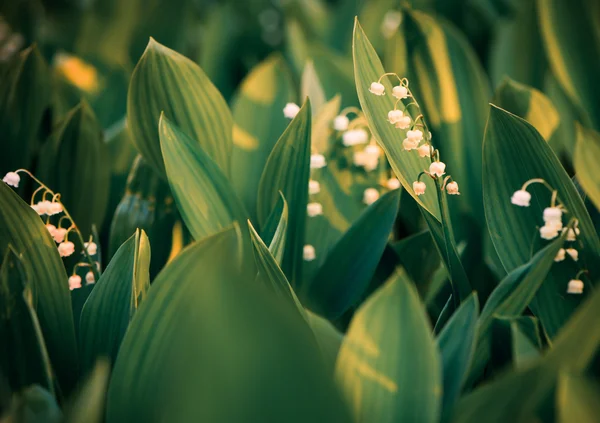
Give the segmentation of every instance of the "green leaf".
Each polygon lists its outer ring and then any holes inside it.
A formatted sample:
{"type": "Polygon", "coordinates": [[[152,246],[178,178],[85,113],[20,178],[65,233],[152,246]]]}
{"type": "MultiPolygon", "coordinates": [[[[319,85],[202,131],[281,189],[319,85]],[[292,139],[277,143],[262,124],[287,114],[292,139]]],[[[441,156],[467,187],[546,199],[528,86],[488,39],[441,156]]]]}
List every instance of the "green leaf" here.
{"type": "Polygon", "coordinates": [[[23,264],[12,247],[10,245],[5,253],[0,272],[0,311],[0,343],[5,346],[0,353],[0,370],[9,383],[11,390],[18,392],[27,387],[34,384],[40,385],[54,394],[54,383],[51,366],[46,348],[34,307],[31,289],[27,282],[28,278],[23,264]]]}
{"type": "Polygon", "coordinates": [[[437,338],[438,347],[440,351],[443,373],[443,399],[442,408],[446,414],[458,399],[469,369],[475,350],[477,317],[479,312],[479,304],[477,294],[473,293],[460,306],[445,325],[437,338]]]}
{"type": "Polygon", "coordinates": [[[307,309],[305,314],[308,322],[314,334],[330,374],[334,373],[338,353],[345,335],[340,332],[326,319],[308,310],[307,309]]]}
{"type": "Polygon", "coordinates": [[[336,377],[341,388],[354,413],[354,422],[438,422],[441,404],[442,382],[440,359],[426,314],[415,289],[403,273],[398,273],[366,301],[355,314],[340,350],[336,367],[336,377]]]}
{"type": "Polygon", "coordinates": [[[577,126],[577,141],[574,158],[574,165],[577,179],[596,208],[600,210],[600,176],[596,170],[596,162],[595,158],[600,157],[600,134],[590,129],[581,126],[577,126]]]}
{"type": "Polygon", "coordinates": [[[258,199],[258,220],[261,225],[265,225],[272,209],[280,198],[280,192],[285,198],[289,206],[288,226],[286,247],[281,267],[293,286],[296,287],[301,278],[302,254],[305,232],[305,221],[308,193],[308,187],[311,144],[311,107],[308,99],[297,115],[283,133],[272,151],[264,168],[259,186],[258,199]]]}
{"type": "Polygon", "coordinates": [[[109,152],[106,144],[103,139],[102,129],[87,102],[83,101],[70,111],[52,134],[50,139],[44,146],[41,151],[38,174],[39,178],[54,191],[61,194],[61,199],[83,234],[84,238],[91,234],[92,224],[100,229],[104,219],[109,197],[110,183],[109,152]]]}
{"type": "MultiPolygon", "coordinates": [[[[406,131],[397,129],[387,121],[387,113],[394,108],[394,100],[391,96],[392,84],[397,82],[384,77],[381,81],[389,95],[377,96],[368,91],[371,83],[377,81],[385,73],[377,54],[368,40],[357,19],[355,23],[353,43],[354,70],[356,86],[361,106],[373,135],[386,154],[392,168],[405,189],[425,210],[433,215],[439,221],[440,215],[437,199],[434,195],[416,196],[412,187],[412,182],[416,180],[419,173],[429,166],[430,161],[415,154],[411,154],[403,149],[401,140],[406,131]]],[[[428,179],[426,183],[429,191],[434,191],[434,183],[428,179]]]]}
{"type": "Polygon", "coordinates": [[[600,64],[596,61],[589,62],[589,57],[596,57],[600,51],[600,39],[598,32],[598,28],[600,24],[600,5],[593,0],[576,0],[565,2],[550,0],[539,0],[538,7],[539,18],[545,48],[552,71],[571,100],[583,110],[586,117],[596,130],[600,130],[600,110],[597,106],[597,100],[600,96],[600,82],[597,77],[600,72],[600,64]]]}
{"type": "Polygon", "coordinates": [[[99,357],[108,357],[110,364],[114,363],[122,340],[132,318],[146,294],[150,284],[149,277],[150,247],[148,239],[144,231],[138,229],[132,237],[122,245],[113,257],[106,269],[100,277],[84,306],[81,314],[80,327],[80,347],[82,366],[84,372],[90,371],[99,357]]]}
{"type": "Polygon", "coordinates": [[[304,67],[301,80],[301,98],[309,98],[311,103],[313,116],[326,104],[327,100],[321,83],[315,69],[314,64],[311,60],[308,60],[304,67]]]}
{"type": "Polygon", "coordinates": [[[160,139],[167,177],[182,217],[193,237],[198,240],[215,233],[229,226],[235,221],[242,222],[247,219],[247,214],[228,181],[223,173],[216,164],[199,145],[181,130],[165,116],[161,114],[161,119],[159,125],[160,139]]]}
{"type": "Polygon", "coordinates": [[[32,291],[33,301],[52,366],[62,392],[67,393],[74,387],[77,380],[78,366],[77,347],[66,272],[57,250],[55,243],[41,219],[33,209],[19,198],[6,184],[0,184],[0,255],[4,256],[10,244],[22,260],[32,291]]]}
{"type": "Polygon", "coordinates": [[[45,134],[41,133],[44,115],[50,103],[51,88],[50,73],[47,65],[36,46],[32,46],[22,51],[3,67],[0,73],[0,123],[0,132],[2,136],[3,153],[0,158],[0,169],[4,172],[20,168],[31,168],[32,152],[38,148],[37,144],[45,134]]]}
{"type": "Polygon", "coordinates": [[[493,318],[492,324],[491,347],[491,361],[494,368],[501,372],[508,366],[513,366],[517,368],[524,368],[540,357],[541,341],[540,335],[538,329],[538,319],[531,316],[506,317],[498,316],[493,318]]]}
{"type": "Polygon", "coordinates": [[[295,89],[290,70],[280,55],[273,55],[252,69],[247,77],[242,81],[241,86],[233,101],[232,110],[234,120],[231,183],[248,210],[253,221],[256,221],[257,199],[257,194],[262,171],[270,153],[280,136],[284,131],[288,123],[282,112],[287,103],[295,101],[295,89]]]}
{"type": "Polygon", "coordinates": [[[600,410],[600,406],[597,401],[600,396],[600,388],[597,382],[584,376],[574,375],[566,373],[562,373],[559,378],[556,396],[556,400],[558,411],[557,422],[562,423],[576,422],[581,423],[592,423],[597,421],[600,410]]]}
{"type": "Polygon", "coordinates": [[[128,422],[133,421],[158,422],[166,418],[173,421],[222,421],[249,422],[283,421],[292,423],[314,421],[345,423],[349,420],[341,400],[327,374],[310,330],[302,319],[287,305],[277,300],[259,285],[248,283],[249,268],[239,266],[246,251],[241,251],[243,240],[238,227],[221,232],[194,244],[179,254],[158,276],[132,322],[120,350],[109,387],[106,420],[112,422],[128,422]]]}
{"type": "Polygon", "coordinates": [[[250,230],[250,235],[253,245],[254,257],[259,274],[259,281],[267,282],[267,286],[271,288],[276,295],[290,301],[298,310],[299,314],[305,317],[305,311],[279,265],[276,258],[265,244],[252,225],[250,221],[247,222],[250,230]]]}
{"type": "MultiPolygon", "coordinates": [[[[590,272],[593,280],[600,272],[597,256],[600,252],[600,243],[592,222],[583,202],[571,180],[548,145],[531,125],[519,118],[492,105],[484,143],[484,167],[483,180],[486,217],[493,244],[505,269],[509,272],[529,261],[533,249],[541,244],[537,228],[543,224],[543,209],[549,206],[551,193],[541,184],[531,185],[528,190],[532,195],[531,207],[518,207],[510,203],[511,195],[527,181],[533,178],[542,178],[558,192],[558,197],[568,211],[566,218],[578,218],[581,231],[578,241],[582,243],[579,259],[590,272]]],[[[566,261],[557,265],[546,281],[540,294],[532,305],[534,312],[540,319],[548,334],[553,337],[581,300],[564,294],[568,282],[578,271],[572,262],[566,261]]]]}
{"type": "Polygon", "coordinates": [[[560,117],[558,112],[550,100],[541,92],[536,89],[507,78],[502,81],[496,90],[493,102],[497,106],[518,116],[529,122],[540,134],[546,141],[550,141],[560,122],[560,117]]]}
{"type": "Polygon", "coordinates": [[[3,414],[3,419],[8,422],[23,423],[57,423],[62,422],[62,415],[61,410],[52,394],[38,385],[33,385],[26,388],[21,392],[13,396],[12,403],[6,413],[3,414]]]}
{"type": "Polygon", "coordinates": [[[127,108],[128,122],[132,135],[132,140],[142,155],[161,175],[165,176],[165,167],[161,153],[161,145],[158,132],[159,118],[162,113],[194,140],[197,147],[201,147],[217,165],[225,175],[229,175],[232,147],[232,135],[233,119],[225,101],[219,92],[200,68],[187,58],[155,41],[151,38],[133,73],[129,88],[127,108]]]}
{"type": "Polygon", "coordinates": [[[278,213],[279,219],[268,248],[271,253],[276,260],[278,264],[281,264],[283,259],[287,237],[288,221],[289,213],[287,203],[283,195],[281,194],[275,210],[282,210],[278,213]]]}
{"type": "Polygon", "coordinates": [[[102,423],[104,416],[105,398],[109,380],[110,368],[108,361],[104,360],[99,360],[93,368],[71,405],[67,407],[65,421],[67,423],[102,423]]]}
{"type": "Polygon", "coordinates": [[[381,258],[394,224],[398,210],[400,190],[395,190],[386,194],[366,209],[364,212],[329,252],[325,261],[309,284],[303,288],[302,292],[310,309],[331,320],[338,318],[352,306],[357,303],[365,291],[381,258]],[[339,265],[346,262],[344,266],[339,265]]]}

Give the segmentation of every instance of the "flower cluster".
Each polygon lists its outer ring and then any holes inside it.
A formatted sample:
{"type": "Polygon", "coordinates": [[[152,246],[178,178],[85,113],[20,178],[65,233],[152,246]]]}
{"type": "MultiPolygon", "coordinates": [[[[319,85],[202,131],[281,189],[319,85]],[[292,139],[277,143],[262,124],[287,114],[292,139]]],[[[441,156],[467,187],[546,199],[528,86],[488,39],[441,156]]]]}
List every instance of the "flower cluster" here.
{"type": "MultiPolygon", "coordinates": [[[[533,184],[541,184],[547,188],[551,193],[551,200],[549,206],[543,209],[542,219],[544,223],[539,229],[540,238],[547,240],[551,240],[566,232],[566,242],[572,244],[567,248],[561,248],[558,252],[554,259],[555,262],[562,262],[568,257],[576,263],[579,259],[579,251],[573,247],[580,232],[577,219],[574,220],[573,227],[564,227],[562,217],[569,211],[558,201],[558,192],[549,184],[544,180],[540,178],[536,178],[526,181],[521,188],[513,193],[511,197],[511,204],[522,207],[529,207],[531,202],[531,193],[526,189],[533,184]]],[[[586,271],[584,270],[568,283],[567,293],[572,294],[582,294],[584,285],[578,277],[586,271]]]]}
{"type": "MultiPolygon", "coordinates": [[[[407,78],[400,78],[396,73],[384,73],[377,82],[372,82],[368,90],[373,94],[379,96],[385,96],[385,87],[381,82],[385,76],[392,76],[397,78],[400,83],[392,88],[392,95],[395,99],[394,108],[388,112],[387,119],[397,129],[406,130],[405,137],[402,143],[403,149],[407,151],[416,150],[420,158],[428,158],[431,162],[428,169],[421,172],[413,183],[413,190],[416,195],[424,195],[426,190],[426,184],[420,180],[422,175],[427,175],[435,180],[442,178],[445,173],[446,164],[440,161],[438,150],[434,149],[431,142],[432,136],[428,129],[419,105],[413,96],[407,78]],[[411,106],[417,112],[417,116],[413,121],[408,111],[411,106]],[[398,108],[399,104],[403,104],[403,110],[398,108]],[[408,100],[406,105],[402,100],[408,100]]],[[[460,195],[457,182],[451,180],[451,176],[446,176],[441,184],[441,189],[452,195],[460,195]]]]}
{"type": "MultiPolygon", "coordinates": [[[[30,176],[39,186],[33,193],[31,197],[30,206],[41,218],[45,218],[45,225],[50,235],[57,244],[57,251],[61,257],[68,257],[74,254],[76,248],[74,243],[68,239],[71,233],[76,235],[84,247],[83,256],[87,261],[75,264],[72,275],[68,281],[70,290],[81,287],[81,279],[76,273],[76,269],[80,267],[97,267],[98,263],[93,261],[91,257],[97,255],[97,246],[90,237],[89,242],[84,242],[81,234],[67,210],[64,206],[60,199],[60,194],[54,192],[27,170],[20,169],[13,172],[9,172],[3,177],[3,182],[14,187],[18,187],[21,180],[20,173],[24,173],[30,176]],[[55,216],[61,214],[55,224],[51,222],[51,217],[55,216]],[[41,200],[36,201],[36,197],[41,193],[41,200]],[[66,222],[65,226],[62,225],[66,222]]],[[[89,271],[86,276],[87,283],[94,283],[97,271],[89,271]]]]}

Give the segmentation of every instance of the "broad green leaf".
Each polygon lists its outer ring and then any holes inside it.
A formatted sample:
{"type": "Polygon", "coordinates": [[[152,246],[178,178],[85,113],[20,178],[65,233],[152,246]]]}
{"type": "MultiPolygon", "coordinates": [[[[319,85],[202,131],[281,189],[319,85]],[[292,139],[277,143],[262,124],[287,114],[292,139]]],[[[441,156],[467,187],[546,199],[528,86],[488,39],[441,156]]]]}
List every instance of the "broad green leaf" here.
{"type": "Polygon", "coordinates": [[[86,239],[91,233],[92,225],[100,228],[103,222],[109,197],[110,185],[110,169],[107,165],[109,158],[109,151],[103,139],[102,130],[92,110],[86,102],[82,102],[70,111],[52,134],[49,140],[42,149],[39,164],[38,177],[54,191],[61,194],[61,200],[74,218],[75,222],[86,239]]]}
{"type": "Polygon", "coordinates": [[[281,209],[279,216],[279,220],[269,244],[269,250],[278,263],[281,264],[283,259],[287,237],[288,225],[288,217],[289,213],[287,203],[282,194],[277,204],[277,209],[281,209]]]}
{"type": "Polygon", "coordinates": [[[311,109],[314,116],[327,102],[324,91],[312,61],[308,60],[304,67],[301,80],[301,99],[309,98],[311,103],[311,109]]]}
{"type": "Polygon", "coordinates": [[[500,372],[505,370],[506,366],[520,368],[524,368],[540,357],[541,341],[540,335],[538,329],[538,321],[535,317],[529,316],[507,317],[498,316],[493,318],[491,329],[492,333],[491,338],[491,357],[492,367],[500,372]]]}
{"type": "Polygon", "coordinates": [[[437,337],[437,342],[441,358],[443,373],[443,396],[442,407],[447,414],[459,397],[463,385],[466,379],[473,355],[475,351],[477,317],[479,312],[479,303],[477,294],[473,293],[454,313],[437,337]]]}
{"type": "MultiPolygon", "coordinates": [[[[398,55],[396,61],[402,61],[398,65],[391,63],[388,72],[405,72],[399,77],[408,77],[411,90],[422,107],[420,111],[410,108],[412,114],[423,113],[428,126],[433,134],[432,144],[440,150],[442,159],[448,166],[448,171],[461,186],[461,196],[455,202],[456,208],[473,215],[483,225],[483,204],[481,196],[481,147],[485,125],[485,108],[490,97],[489,83],[482,67],[475,53],[462,33],[446,21],[437,19],[422,12],[411,10],[404,12],[400,31],[404,40],[392,40],[397,44],[404,43],[405,55],[398,55]]],[[[395,141],[400,149],[401,142],[395,141]]],[[[393,131],[393,125],[387,124],[393,131]]]]}
{"type": "Polygon", "coordinates": [[[281,267],[292,285],[296,288],[301,277],[302,255],[305,233],[305,221],[308,193],[309,169],[311,150],[311,110],[310,101],[307,101],[278,140],[269,157],[263,171],[259,186],[258,199],[258,220],[261,225],[265,224],[273,208],[282,194],[288,203],[289,209],[286,247],[281,267]]]}
{"type": "Polygon", "coordinates": [[[102,423],[104,415],[105,398],[109,380],[110,370],[110,366],[108,360],[98,360],[90,373],[87,377],[77,395],[71,404],[66,409],[65,423],[102,423]]]}
{"type": "Polygon", "coordinates": [[[0,128],[2,139],[3,152],[0,158],[0,171],[4,173],[19,168],[30,168],[31,164],[32,154],[40,140],[45,134],[41,134],[44,115],[50,103],[51,88],[50,73],[47,65],[37,47],[33,46],[22,51],[0,70],[0,128]]]}
{"type": "Polygon", "coordinates": [[[275,54],[252,69],[248,76],[242,81],[241,86],[233,101],[232,110],[234,120],[231,183],[250,213],[254,222],[256,218],[258,188],[262,171],[270,153],[280,136],[284,131],[288,123],[282,112],[286,103],[295,101],[295,89],[292,79],[291,73],[283,59],[275,54]]]}
{"type": "Polygon", "coordinates": [[[494,86],[498,86],[506,77],[518,82],[535,88],[539,90],[543,88],[545,78],[548,68],[548,61],[544,51],[538,19],[537,6],[538,0],[524,0],[514,4],[518,7],[512,19],[498,22],[495,36],[490,49],[490,75],[494,86]]]}
{"type": "Polygon", "coordinates": [[[340,398],[327,374],[312,334],[303,320],[288,305],[277,300],[259,285],[248,283],[252,270],[241,266],[243,255],[251,253],[241,250],[243,242],[239,228],[224,231],[195,243],[179,254],[158,276],[127,331],[111,379],[107,401],[107,422],[143,421],[147,422],[172,421],[298,422],[321,421],[347,423],[349,419],[340,398]]]}
{"type": "MultiPolygon", "coordinates": [[[[540,306],[533,308],[542,322],[547,321],[552,314],[552,310],[540,305],[551,303],[555,288],[546,283],[558,251],[563,245],[566,237],[566,233],[540,251],[527,263],[515,269],[504,278],[490,296],[483,309],[479,318],[477,347],[472,366],[470,377],[471,381],[475,380],[483,369],[491,354],[491,325],[495,317],[515,317],[521,315],[536,297],[540,306]]],[[[567,280],[563,285],[563,293],[566,288],[567,280]]]]}
{"type": "Polygon", "coordinates": [[[336,378],[354,414],[355,422],[438,422],[442,397],[442,374],[439,355],[426,314],[415,289],[403,273],[398,273],[368,299],[355,314],[339,353],[336,368],[336,378]]]}
{"type": "Polygon", "coordinates": [[[249,230],[253,246],[254,257],[259,274],[258,280],[267,283],[267,286],[271,288],[276,295],[290,301],[297,308],[300,315],[305,316],[305,311],[279,265],[276,258],[265,244],[250,222],[248,221],[249,230]]]}
{"type": "MultiPolygon", "coordinates": [[[[551,192],[540,184],[530,186],[528,190],[532,195],[531,207],[519,207],[511,204],[511,195],[527,181],[533,178],[542,178],[558,192],[558,198],[568,211],[565,219],[578,218],[581,231],[578,242],[583,242],[579,258],[589,270],[593,280],[600,270],[597,257],[600,252],[600,242],[585,206],[569,177],[548,145],[535,129],[525,121],[499,108],[491,106],[484,144],[484,167],[483,180],[486,217],[493,244],[505,269],[509,272],[529,261],[533,251],[545,244],[540,238],[538,229],[543,223],[543,208],[550,206],[551,192]]],[[[542,290],[532,305],[534,313],[538,316],[550,337],[554,337],[559,329],[580,302],[580,298],[564,295],[568,281],[577,273],[577,268],[572,262],[567,261],[558,264],[548,277],[542,290]]]]}
{"type": "Polygon", "coordinates": [[[326,319],[306,309],[306,314],[307,320],[314,334],[330,374],[333,374],[338,354],[345,335],[339,331],[326,319]]]}
{"type": "Polygon", "coordinates": [[[5,253],[0,272],[0,309],[2,313],[0,317],[0,343],[4,346],[0,354],[0,370],[9,384],[11,390],[17,392],[33,384],[40,385],[54,394],[54,383],[51,366],[46,348],[34,307],[31,288],[28,284],[28,277],[23,264],[13,248],[9,246],[5,253]]]}
{"type": "Polygon", "coordinates": [[[183,219],[194,238],[198,240],[215,233],[229,226],[235,221],[242,222],[246,220],[247,214],[221,169],[217,165],[207,154],[202,147],[188,136],[165,116],[161,115],[159,126],[160,139],[167,177],[180,212],[183,219]]]}
{"type": "MultiPolygon", "coordinates": [[[[284,224],[287,226],[288,210],[287,202],[280,192],[280,197],[275,206],[269,215],[266,222],[261,229],[261,237],[267,245],[274,242],[275,236],[280,226],[284,224]],[[285,220],[281,219],[285,216],[285,220]]],[[[279,244],[282,237],[280,235],[277,244],[279,244]]]]}
{"type": "Polygon", "coordinates": [[[600,111],[597,100],[600,96],[600,82],[597,77],[600,72],[600,63],[596,61],[590,61],[589,57],[597,57],[600,52],[600,4],[593,0],[573,0],[568,2],[553,0],[539,0],[537,9],[545,48],[552,71],[572,101],[583,110],[587,118],[596,130],[600,130],[600,111]]]}
{"type": "Polygon", "coordinates": [[[0,185],[0,255],[4,256],[10,244],[22,260],[31,288],[34,308],[37,315],[53,369],[62,392],[66,393],[73,389],[77,381],[78,369],[77,347],[68,284],[68,278],[54,242],[43,222],[34,210],[24,202],[5,184],[0,185]]]}
{"type": "Polygon", "coordinates": [[[556,396],[556,404],[558,411],[558,417],[557,422],[562,423],[576,422],[581,423],[592,423],[597,421],[600,413],[600,406],[597,401],[600,396],[600,388],[597,382],[590,378],[583,376],[575,375],[567,373],[562,373],[559,378],[556,396]]]}
{"type": "Polygon", "coordinates": [[[506,78],[501,83],[496,90],[493,102],[497,106],[522,118],[534,126],[539,133],[546,141],[550,141],[560,122],[560,116],[550,100],[541,92],[536,89],[520,83],[516,81],[506,78]]]}
{"type": "Polygon", "coordinates": [[[145,231],[152,246],[152,260],[150,264],[150,273],[152,279],[168,260],[174,242],[173,235],[174,227],[177,217],[177,213],[173,198],[168,185],[145,161],[139,154],[130,169],[125,192],[112,217],[109,239],[109,257],[113,256],[121,245],[134,234],[138,228],[145,231]]]}
{"type": "Polygon", "coordinates": [[[133,316],[145,296],[150,284],[149,276],[150,248],[148,239],[144,231],[138,229],[135,234],[119,248],[96,284],[85,304],[81,313],[80,328],[80,347],[82,367],[84,372],[90,371],[99,357],[108,357],[110,364],[114,363],[122,340],[133,316]]]}
{"type": "Polygon", "coordinates": [[[398,210],[400,190],[395,190],[388,193],[366,209],[359,218],[334,246],[328,254],[327,258],[314,277],[303,289],[302,294],[306,299],[309,308],[319,314],[329,319],[334,319],[339,317],[352,306],[358,302],[368,285],[381,258],[394,224],[398,210]],[[346,262],[344,266],[339,265],[346,262]]]}
{"type": "Polygon", "coordinates": [[[127,110],[128,122],[132,135],[132,140],[145,159],[164,177],[165,172],[158,130],[161,112],[194,141],[195,146],[205,151],[225,175],[229,175],[232,149],[232,134],[233,120],[225,100],[200,68],[187,58],[155,41],[151,38],[145,51],[133,72],[129,88],[127,110]]]}
{"type": "Polygon", "coordinates": [[[577,142],[575,150],[574,163],[577,179],[596,208],[600,209],[600,175],[597,171],[597,163],[595,159],[600,157],[600,134],[590,129],[581,126],[577,126],[577,142]]]}
{"type": "Polygon", "coordinates": [[[31,385],[19,393],[14,395],[11,402],[3,414],[3,420],[10,423],[61,423],[63,416],[61,410],[52,394],[38,385],[31,385]]]}
{"type": "MultiPolygon", "coordinates": [[[[386,154],[392,168],[405,189],[425,210],[433,215],[436,219],[440,220],[439,206],[435,195],[416,196],[411,185],[417,178],[418,174],[429,166],[430,161],[415,154],[405,151],[402,146],[402,140],[405,136],[406,131],[397,129],[387,121],[387,113],[394,108],[395,99],[391,95],[392,85],[398,82],[384,77],[381,81],[385,88],[387,94],[383,96],[376,96],[369,92],[370,83],[378,81],[385,72],[375,51],[369,42],[357,20],[355,24],[353,43],[354,68],[356,87],[362,109],[366,117],[373,135],[386,154]]],[[[426,181],[429,192],[434,190],[434,184],[430,179],[426,181]]]]}

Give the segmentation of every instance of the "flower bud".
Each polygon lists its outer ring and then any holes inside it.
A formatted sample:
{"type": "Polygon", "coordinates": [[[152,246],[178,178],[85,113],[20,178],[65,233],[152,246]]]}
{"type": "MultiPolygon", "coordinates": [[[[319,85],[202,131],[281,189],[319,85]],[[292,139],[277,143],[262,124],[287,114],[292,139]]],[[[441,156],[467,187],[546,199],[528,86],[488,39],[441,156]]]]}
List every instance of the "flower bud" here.
{"type": "Polygon", "coordinates": [[[363,196],[363,202],[368,205],[372,204],[379,199],[380,194],[379,193],[376,188],[368,188],[364,191],[363,196]]]}
{"type": "Polygon", "coordinates": [[[312,202],[307,204],[307,213],[309,217],[314,217],[318,215],[322,215],[323,213],[323,208],[321,203],[316,202],[312,202]]]}
{"type": "Polygon", "coordinates": [[[334,118],[333,124],[333,128],[337,131],[346,131],[348,128],[349,124],[349,120],[347,116],[343,115],[339,115],[334,118]]]}
{"type": "Polygon", "coordinates": [[[306,244],[308,245],[304,245],[303,250],[303,259],[306,261],[313,261],[316,257],[315,248],[311,245],[306,244]]]}
{"type": "Polygon", "coordinates": [[[320,184],[318,181],[314,180],[310,179],[312,180],[309,180],[309,194],[312,195],[316,194],[320,192],[320,184]]]}
{"type": "Polygon", "coordinates": [[[87,284],[91,284],[95,283],[95,279],[94,274],[92,271],[88,271],[86,275],[86,282],[87,284]]]}
{"type": "Polygon", "coordinates": [[[372,82],[369,89],[370,92],[376,95],[381,96],[385,94],[385,89],[384,85],[378,82],[372,82]]]}
{"type": "Polygon", "coordinates": [[[287,103],[283,110],[284,116],[289,119],[293,119],[298,113],[300,109],[300,108],[297,104],[293,103],[287,103]]]}
{"type": "Polygon", "coordinates": [[[325,157],[321,154],[312,154],[310,158],[310,168],[312,169],[316,169],[320,168],[325,167],[327,163],[325,157]]]}

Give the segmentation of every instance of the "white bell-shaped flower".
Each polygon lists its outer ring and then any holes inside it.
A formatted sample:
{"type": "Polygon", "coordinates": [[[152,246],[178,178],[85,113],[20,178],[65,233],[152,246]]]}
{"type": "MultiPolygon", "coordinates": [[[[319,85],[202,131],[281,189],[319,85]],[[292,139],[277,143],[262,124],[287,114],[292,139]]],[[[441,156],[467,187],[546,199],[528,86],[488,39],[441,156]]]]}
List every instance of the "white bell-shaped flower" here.
{"type": "Polygon", "coordinates": [[[321,154],[312,154],[310,158],[310,168],[313,169],[317,169],[325,167],[327,163],[325,156],[321,154]]]}
{"type": "Polygon", "coordinates": [[[59,202],[51,202],[51,203],[47,205],[47,209],[46,213],[51,216],[63,212],[63,207],[61,203],[59,202]]]}
{"type": "Polygon", "coordinates": [[[378,190],[374,188],[368,188],[364,191],[363,196],[363,202],[368,205],[370,205],[377,201],[379,199],[380,195],[378,190]]]}
{"type": "Polygon", "coordinates": [[[91,284],[95,283],[95,277],[93,272],[92,271],[88,271],[86,274],[86,282],[87,284],[91,284]]]}
{"type": "Polygon", "coordinates": [[[315,248],[311,245],[308,244],[303,246],[303,257],[304,261],[311,261],[315,260],[316,256],[315,248]]]}
{"type": "Polygon", "coordinates": [[[394,86],[392,90],[392,94],[395,98],[400,99],[406,99],[408,96],[408,90],[405,86],[399,85],[398,86],[394,86]]]}
{"type": "Polygon", "coordinates": [[[518,206],[525,207],[529,207],[530,205],[531,195],[528,191],[524,190],[519,190],[514,192],[511,198],[511,203],[518,206]]]}
{"type": "Polygon", "coordinates": [[[10,186],[17,187],[19,186],[20,178],[20,176],[15,172],[8,172],[3,178],[3,182],[10,186]]]}
{"type": "Polygon", "coordinates": [[[395,124],[399,122],[404,116],[404,112],[401,110],[396,110],[396,109],[388,112],[388,120],[391,124],[395,124]]]}
{"type": "Polygon", "coordinates": [[[404,150],[408,151],[413,150],[418,148],[419,141],[413,141],[407,138],[405,138],[402,143],[404,150]]]}
{"type": "Polygon", "coordinates": [[[568,248],[564,251],[570,256],[573,261],[578,261],[578,250],[577,250],[573,248],[568,248]]]}
{"type": "Polygon", "coordinates": [[[430,157],[431,157],[431,146],[427,144],[425,144],[418,147],[417,150],[418,153],[421,158],[430,157]]]}
{"type": "Polygon", "coordinates": [[[566,241],[567,241],[571,242],[576,241],[577,236],[580,234],[580,229],[576,227],[574,229],[572,228],[568,228],[570,229],[565,228],[565,230],[568,230],[566,241]]]}
{"type": "Polygon", "coordinates": [[[55,238],[54,237],[56,233],[57,229],[54,225],[50,224],[47,224],[45,225],[48,231],[53,238],[55,238]]]}
{"type": "Polygon", "coordinates": [[[540,235],[542,239],[550,240],[556,238],[559,234],[560,229],[556,224],[551,222],[552,223],[548,223],[540,228],[540,235]]]}
{"type": "Polygon", "coordinates": [[[378,158],[381,154],[381,150],[377,145],[373,144],[370,144],[366,146],[364,150],[367,155],[378,158]]]}
{"type": "Polygon", "coordinates": [[[287,103],[283,110],[284,116],[289,119],[293,119],[298,113],[300,111],[300,107],[297,104],[289,102],[291,103],[287,103]]]}
{"type": "Polygon", "coordinates": [[[378,82],[372,82],[369,89],[370,92],[376,95],[381,96],[385,94],[385,89],[384,85],[378,82]]]}
{"type": "Polygon", "coordinates": [[[312,202],[307,204],[307,214],[309,217],[313,217],[324,214],[323,213],[323,208],[321,203],[316,202],[312,202]]]}
{"type": "Polygon", "coordinates": [[[347,116],[343,115],[339,115],[334,118],[333,122],[333,126],[334,130],[339,131],[345,131],[348,129],[349,123],[349,119],[347,116]]]}
{"type": "Polygon", "coordinates": [[[567,293],[570,294],[581,294],[583,293],[584,285],[583,281],[582,281],[578,279],[573,279],[569,281],[567,289],[567,293]]]}
{"type": "Polygon", "coordinates": [[[561,248],[557,253],[557,254],[554,259],[555,262],[560,262],[564,260],[566,255],[566,252],[564,248],[561,248]]]}
{"type": "Polygon", "coordinates": [[[97,244],[93,242],[85,242],[84,245],[89,255],[95,255],[97,252],[97,244]]]}
{"type": "Polygon", "coordinates": [[[401,118],[395,123],[395,128],[400,129],[405,129],[409,128],[411,124],[411,120],[410,116],[406,115],[401,118]]]}
{"type": "Polygon", "coordinates": [[[562,211],[560,208],[556,207],[548,207],[544,209],[543,214],[543,218],[544,222],[548,223],[549,222],[560,222],[562,218],[562,211]]]}
{"type": "Polygon", "coordinates": [[[312,195],[316,194],[320,192],[320,184],[318,181],[314,180],[310,179],[312,180],[309,180],[309,194],[312,195]]]}
{"type": "Polygon", "coordinates": [[[344,133],[342,137],[342,142],[344,146],[348,147],[367,143],[369,138],[369,134],[363,129],[353,129],[355,130],[350,130],[344,133]]]}
{"type": "Polygon", "coordinates": [[[453,181],[451,182],[449,182],[446,186],[446,190],[449,195],[460,195],[459,190],[459,188],[457,182],[453,181]]]}
{"type": "Polygon", "coordinates": [[[66,228],[60,228],[60,227],[56,229],[53,235],[54,241],[57,243],[62,243],[68,231],[66,228]]]}
{"type": "Polygon", "coordinates": [[[425,182],[418,181],[414,181],[416,182],[413,182],[413,189],[416,195],[419,196],[424,194],[426,189],[426,185],[425,182]]]}
{"type": "Polygon", "coordinates": [[[411,141],[419,143],[423,138],[423,132],[418,129],[414,129],[416,130],[411,130],[407,131],[406,136],[407,134],[407,139],[411,140],[411,141]]]}
{"type": "Polygon", "coordinates": [[[82,280],[80,276],[76,275],[73,275],[68,278],[69,289],[72,290],[80,288],[81,288],[82,285],[81,284],[82,280]]]}
{"type": "Polygon", "coordinates": [[[445,172],[445,167],[446,167],[445,163],[438,161],[434,161],[436,162],[432,162],[429,168],[429,173],[438,177],[444,176],[445,172]]]}
{"type": "Polygon", "coordinates": [[[58,251],[61,257],[67,257],[73,254],[75,250],[75,247],[73,243],[69,241],[65,241],[67,242],[61,242],[58,246],[58,251]]]}
{"type": "Polygon", "coordinates": [[[400,182],[397,178],[393,177],[386,181],[386,187],[391,190],[394,190],[400,188],[401,184],[400,182]]]}

